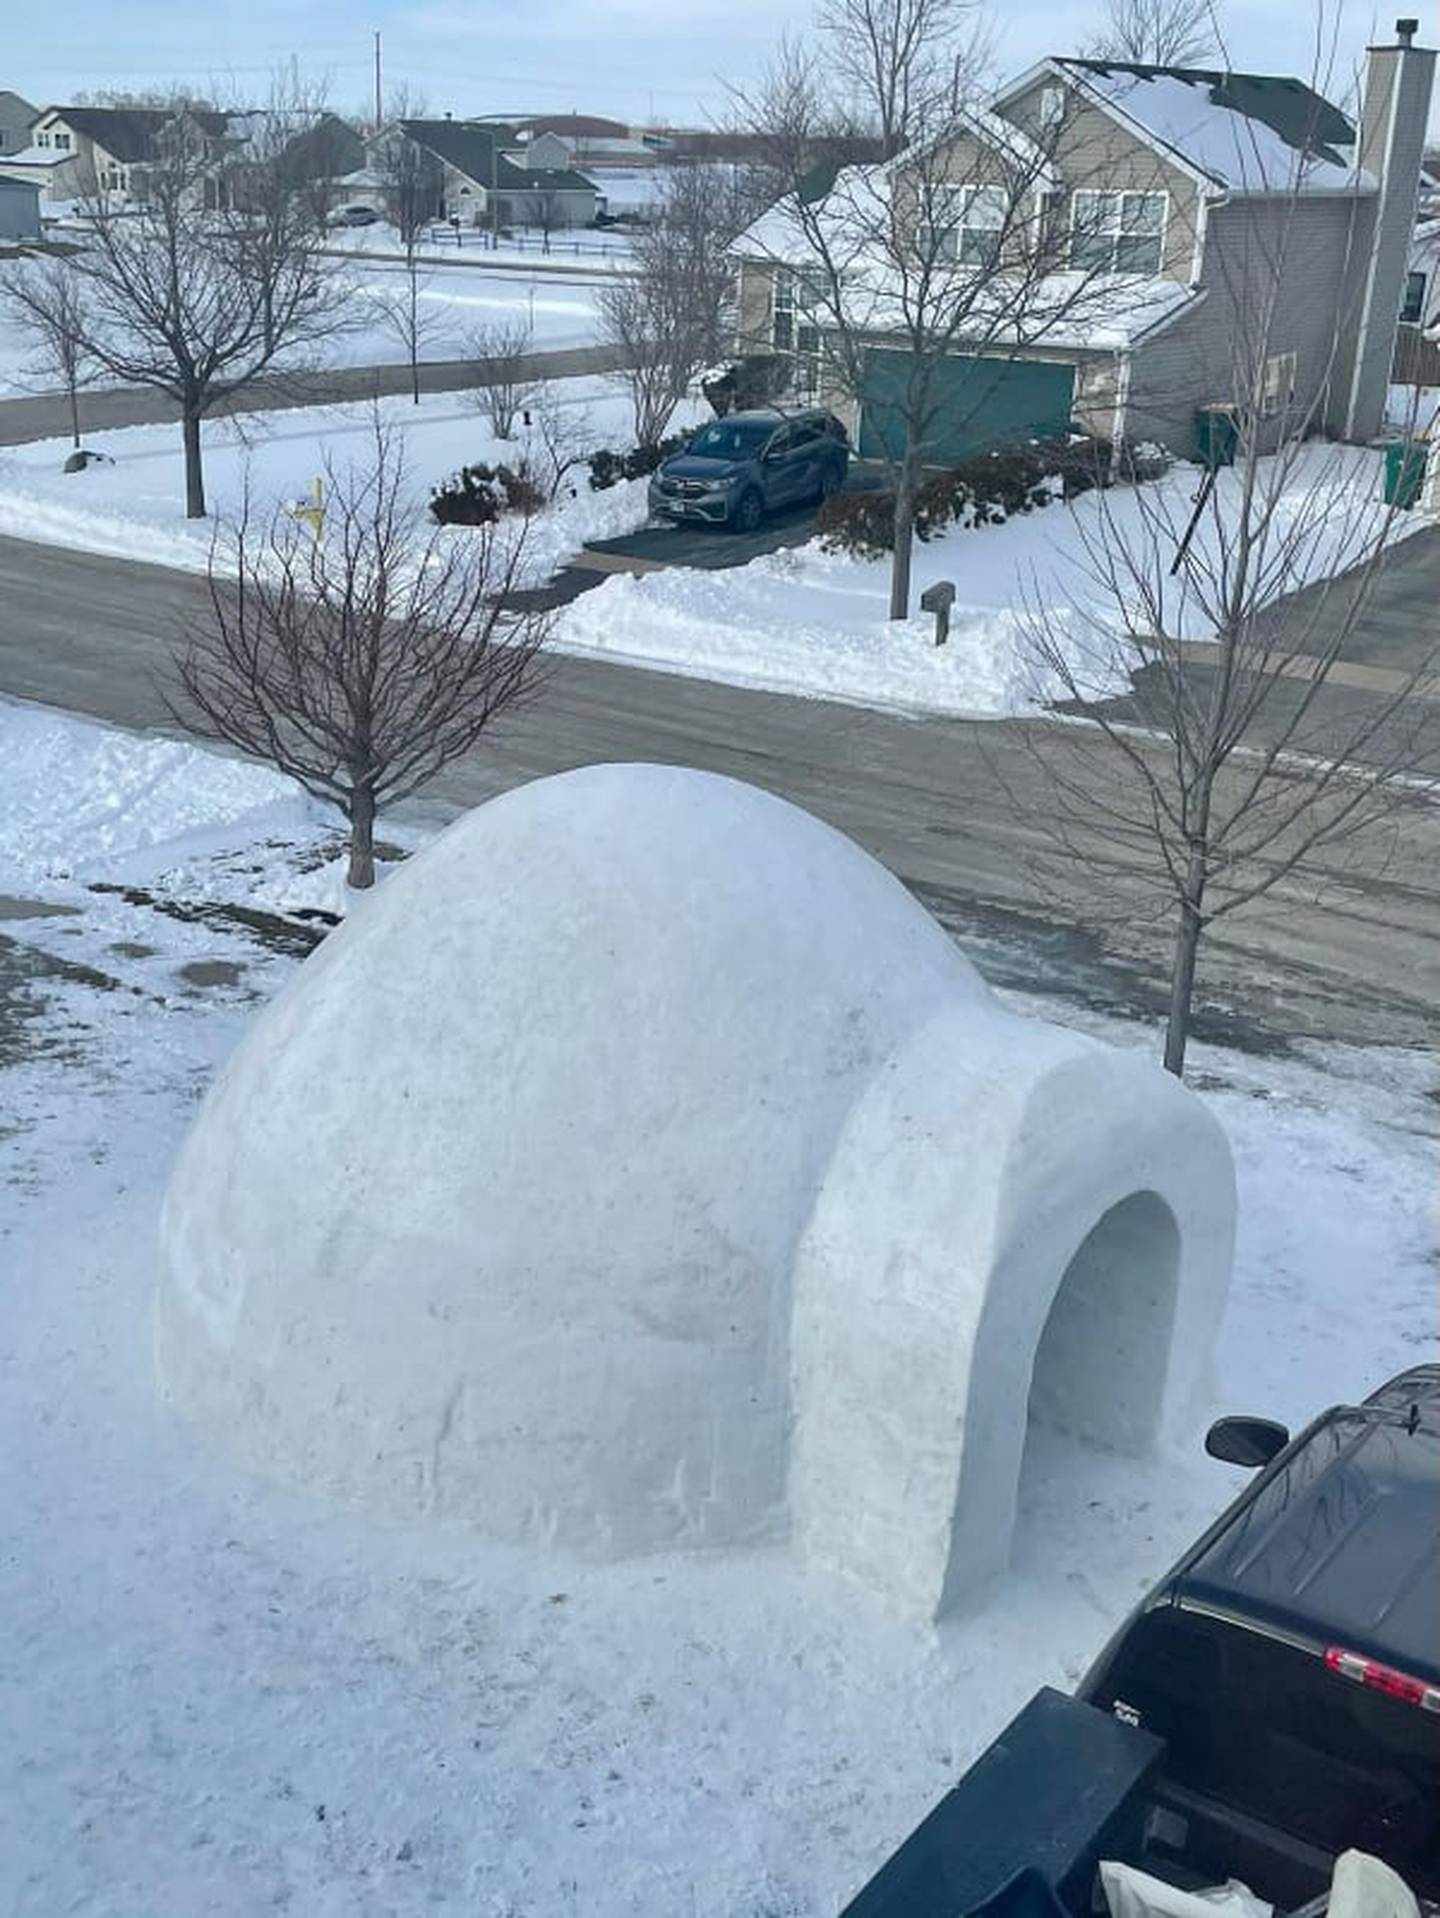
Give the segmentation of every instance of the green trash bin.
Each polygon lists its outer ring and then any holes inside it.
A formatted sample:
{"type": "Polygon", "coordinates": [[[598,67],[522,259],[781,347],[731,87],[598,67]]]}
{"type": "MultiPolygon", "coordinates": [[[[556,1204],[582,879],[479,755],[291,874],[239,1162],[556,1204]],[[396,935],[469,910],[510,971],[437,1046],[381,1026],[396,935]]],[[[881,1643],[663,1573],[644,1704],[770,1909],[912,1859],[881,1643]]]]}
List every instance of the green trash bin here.
{"type": "Polygon", "coordinates": [[[1233,406],[1227,405],[1210,405],[1197,409],[1194,417],[1195,457],[1211,472],[1223,466],[1233,466],[1238,442],[1238,426],[1233,406]]]}
{"type": "Polygon", "coordinates": [[[1425,476],[1428,448],[1424,441],[1404,440],[1390,443],[1386,449],[1384,497],[1386,503],[1405,509],[1413,509],[1419,500],[1425,476]]]}

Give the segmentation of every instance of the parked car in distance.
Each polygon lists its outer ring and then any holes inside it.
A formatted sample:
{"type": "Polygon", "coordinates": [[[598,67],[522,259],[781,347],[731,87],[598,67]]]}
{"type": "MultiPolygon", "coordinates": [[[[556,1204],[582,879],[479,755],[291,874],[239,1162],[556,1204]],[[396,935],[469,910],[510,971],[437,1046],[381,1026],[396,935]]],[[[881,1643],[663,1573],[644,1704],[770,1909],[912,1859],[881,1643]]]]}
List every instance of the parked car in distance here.
{"type": "Polygon", "coordinates": [[[342,208],[331,217],[328,224],[332,228],[362,227],[377,223],[380,217],[376,209],[364,204],[354,204],[342,208]]]}
{"type": "Polygon", "coordinates": [[[733,413],[706,424],[684,451],[665,461],[652,477],[648,491],[651,515],[667,519],[727,526],[739,532],[755,532],[767,511],[823,499],[845,484],[850,450],[844,427],[833,415],[817,409],[792,413],[766,408],[733,413]]]}
{"type": "Polygon", "coordinates": [[[1009,1918],[1037,1888],[1050,1918],[1090,1918],[1098,1860],[1117,1860],[1187,1890],[1238,1878],[1280,1911],[1294,1912],[1327,1891],[1337,1855],[1352,1848],[1383,1859],[1423,1901],[1440,1898],[1440,1365],[1403,1372],[1360,1404],[1331,1407],[1291,1441],[1285,1428],[1263,1419],[1221,1419],[1205,1440],[1211,1456],[1261,1471],[1124,1621],[1075,1694],[1038,1693],[847,1908],[843,1918],[957,1918],[984,1905],[991,1918],[1009,1918]]]}

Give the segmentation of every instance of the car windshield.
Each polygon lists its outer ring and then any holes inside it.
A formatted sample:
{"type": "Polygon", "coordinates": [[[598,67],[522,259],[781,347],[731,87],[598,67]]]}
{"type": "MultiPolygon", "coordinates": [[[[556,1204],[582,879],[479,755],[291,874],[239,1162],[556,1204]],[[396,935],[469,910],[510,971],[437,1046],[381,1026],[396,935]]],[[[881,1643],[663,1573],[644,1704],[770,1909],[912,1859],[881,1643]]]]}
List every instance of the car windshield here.
{"type": "Polygon", "coordinates": [[[687,451],[692,455],[716,459],[746,459],[754,456],[774,430],[773,422],[749,422],[720,420],[708,425],[691,443],[687,451]]]}

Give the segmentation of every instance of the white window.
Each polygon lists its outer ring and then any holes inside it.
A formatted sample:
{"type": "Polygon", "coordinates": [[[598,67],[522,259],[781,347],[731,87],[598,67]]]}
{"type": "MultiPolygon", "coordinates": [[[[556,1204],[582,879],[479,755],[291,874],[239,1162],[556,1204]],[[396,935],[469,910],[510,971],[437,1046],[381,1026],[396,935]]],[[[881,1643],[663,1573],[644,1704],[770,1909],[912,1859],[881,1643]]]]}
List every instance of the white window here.
{"type": "Polygon", "coordinates": [[[794,389],[800,396],[813,396],[818,387],[821,332],[817,319],[817,309],[825,299],[828,283],[819,271],[802,269],[777,269],[774,276],[772,302],[772,344],[779,351],[795,355],[794,389]]]}
{"type": "Polygon", "coordinates": [[[50,145],[50,136],[48,132],[43,132],[36,135],[36,146],[48,148],[50,145]]]}
{"type": "Polygon", "coordinates": [[[56,149],[68,150],[71,146],[71,137],[69,133],[56,131],[54,142],[56,149]]]}
{"type": "Polygon", "coordinates": [[[1004,187],[963,185],[951,187],[932,187],[930,194],[932,220],[919,226],[916,243],[923,259],[954,261],[966,266],[990,264],[999,248],[1007,217],[1007,199],[1004,187]]]}
{"type": "Polygon", "coordinates": [[[1072,267],[1122,274],[1151,275],[1158,272],[1162,262],[1168,198],[1164,192],[1125,192],[1077,190],[1073,196],[1070,256],[1072,267]]]}
{"type": "Polygon", "coordinates": [[[1289,407],[1293,401],[1296,381],[1297,356],[1294,350],[1268,357],[1265,366],[1262,394],[1262,412],[1265,417],[1272,417],[1289,407]]]}
{"type": "Polygon", "coordinates": [[[1402,323],[1413,324],[1422,322],[1424,318],[1427,275],[1424,271],[1408,271],[1400,317],[1402,323]]]}
{"type": "Polygon", "coordinates": [[[1047,131],[1053,131],[1063,119],[1065,106],[1064,91],[1060,86],[1047,86],[1042,90],[1040,104],[1040,126],[1047,131]]]}

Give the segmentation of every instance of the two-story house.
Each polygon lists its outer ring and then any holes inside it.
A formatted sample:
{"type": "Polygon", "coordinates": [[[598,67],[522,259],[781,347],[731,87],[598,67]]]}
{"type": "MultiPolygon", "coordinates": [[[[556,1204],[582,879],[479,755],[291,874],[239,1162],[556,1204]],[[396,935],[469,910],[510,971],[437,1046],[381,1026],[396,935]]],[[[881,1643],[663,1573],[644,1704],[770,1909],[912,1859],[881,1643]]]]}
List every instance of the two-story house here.
{"type": "Polygon", "coordinates": [[[597,208],[597,191],[588,179],[569,169],[518,165],[506,153],[516,144],[513,131],[493,124],[447,119],[402,119],[378,133],[368,147],[363,182],[366,197],[383,204],[385,179],[395,171],[392,161],[399,142],[408,147],[420,170],[431,205],[426,217],[457,221],[466,226],[534,226],[551,230],[592,224],[597,208]]]}
{"type": "MultiPolygon", "coordinates": [[[[946,222],[950,271],[992,277],[997,302],[968,298],[966,321],[944,339],[945,377],[973,393],[977,363],[987,363],[986,404],[937,409],[926,459],[943,463],[1003,438],[1055,430],[1065,419],[1113,439],[1160,441],[1181,455],[1196,451],[1198,414],[1235,405],[1249,382],[1248,341],[1263,337],[1262,411],[1289,412],[1343,438],[1366,441],[1380,430],[1406,277],[1436,55],[1413,44],[1415,22],[1399,22],[1395,44],[1371,48],[1359,125],[1299,80],[1067,58],[1048,59],[1000,89],[981,111],[964,116],[924,158],[905,152],[863,176],[866,192],[887,195],[896,224],[934,257],[937,222],[946,222]],[[1001,229],[1055,236],[1046,276],[1026,289],[1023,319],[999,325],[1006,268],[1001,229]],[[1006,205],[1004,181],[1019,178],[1025,206],[1006,205]]],[[[797,362],[798,384],[845,411],[861,453],[880,451],[887,407],[916,339],[872,297],[862,331],[873,343],[839,389],[827,387],[836,323],[817,287],[814,227],[777,206],[738,243],[740,350],[788,352],[797,362]]],[[[855,198],[855,176],[839,176],[813,216],[822,223],[836,196],[855,198]]],[[[854,249],[846,270],[864,288],[868,262],[854,249]]]]}

